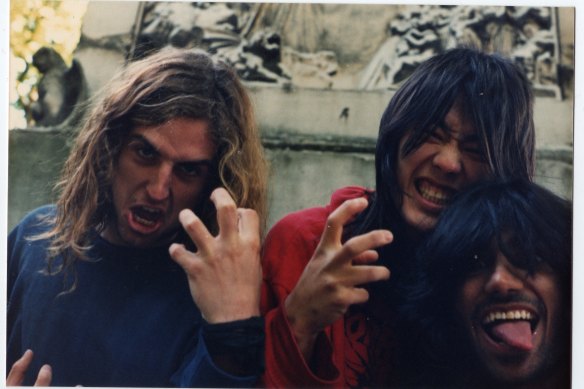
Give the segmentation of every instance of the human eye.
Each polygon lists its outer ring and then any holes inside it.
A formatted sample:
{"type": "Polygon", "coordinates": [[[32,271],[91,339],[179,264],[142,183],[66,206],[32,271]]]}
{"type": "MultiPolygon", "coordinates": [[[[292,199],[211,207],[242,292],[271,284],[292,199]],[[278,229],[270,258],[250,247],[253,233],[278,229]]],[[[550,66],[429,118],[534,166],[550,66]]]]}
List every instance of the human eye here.
{"type": "Polygon", "coordinates": [[[464,152],[475,155],[479,156],[482,155],[482,152],[478,145],[465,145],[463,149],[464,151],[464,152]]]}
{"type": "Polygon", "coordinates": [[[484,155],[482,149],[479,144],[475,142],[471,142],[471,143],[464,144],[462,148],[463,152],[471,156],[471,158],[475,159],[476,160],[484,160],[484,155]]]}
{"type": "Polygon", "coordinates": [[[129,147],[133,152],[138,159],[144,161],[148,162],[149,161],[153,161],[158,155],[158,153],[154,147],[148,143],[136,140],[129,143],[129,147]]]}
{"type": "Polygon", "coordinates": [[[146,145],[147,146],[140,147],[136,149],[136,153],[142,158],[150,160],[155,158],[157,154],[154,148],[150,146],[146,145]]]}
{"type": "Polygon", "coordinates": [[[202,176],[206,170],[204,165],[200,163],[192,162],[185,162],[177,164],[176,169],[181,176],[188,178],[194,178],[202,176]]]}
{"type": "Polygon", "coordinates": [[[428,139],[430,142],[441,143],[445,142],[448,138],[448,134],[447,133],[442,127],[438,126],[436,126],[430,133],[428,139]]]}

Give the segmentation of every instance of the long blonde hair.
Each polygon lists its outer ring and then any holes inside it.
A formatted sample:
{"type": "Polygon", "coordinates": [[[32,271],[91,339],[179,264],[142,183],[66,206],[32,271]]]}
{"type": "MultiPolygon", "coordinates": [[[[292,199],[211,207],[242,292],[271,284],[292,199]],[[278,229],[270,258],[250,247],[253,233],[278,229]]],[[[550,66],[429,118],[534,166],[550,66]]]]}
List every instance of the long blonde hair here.
{"type": "MultiPolygon", "coordinates": [[[[91,247],[91,234],[102,231],[107,223],[114,220],[111,187],[115,164],[124,140],[135,126],[162,124],[172,118],[181,117],[209,120],[211,135],[217,146],[216,164],[217,171],[208,188],[209,193],[214,187],[221,186],[226,188],[239,207],[252,208],[259,214],[263,231],[267,214],[267,167],[249,95],[235,73],[225,64],[215,61],[206,53],[196,50],[166,49],[129,64],[97,96],[64,166],[61,177],[56,187],[59,194],[52,230],[35,238],[51,239],[49,250],[49,272],[58,272],[69,267],[78,259],[87,259],[87,252],[91,247]],[[58,255],[63,255],[63,262],[51,270],[52,261],[58,255]]],[[[198,212],[206,225],[214,233],[217,229],[214,208],[208,199],[198,212]]]]}

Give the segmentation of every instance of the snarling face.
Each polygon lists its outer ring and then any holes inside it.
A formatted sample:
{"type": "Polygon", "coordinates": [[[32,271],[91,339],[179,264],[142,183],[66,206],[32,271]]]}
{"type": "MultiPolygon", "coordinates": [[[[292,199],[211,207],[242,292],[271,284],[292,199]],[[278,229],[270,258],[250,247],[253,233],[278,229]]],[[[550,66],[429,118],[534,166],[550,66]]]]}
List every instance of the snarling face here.
{"type": "Polygon", "coordinates": [[[528,383],[549,373],[550,367],[556,364],[563,349],[566,345],[564,335],[567,302],[563,298],[558,280],[547,264],[541,262],[532,274],[513,265],[500,250],[496,250],[495,259],[484,264],[478,256],[470,260],[478,261],[474,271],[463,283],[458,296],[457,309],[464,333],[460,340],[467,339],[473,355],[477,356],[477,366],[489,379],[502,383],[528,383]]]}
{"type": "MultiPolygon", "coordinates": [[[[471,184],[487,177],[489,173],[488,165],[484,160],[476,132],[471,122],[464,114],[461,104],[457,101],[444,118],[443,122],[438,124],[432,131],[430,136],[416,149],[407,155],[400,151],[397,175],[399,188],[402,195],[401,212],[408,225],[420,231],[426,231],[433,228],[441,211],[450,203],[451,199],[457,192],[471,184]]],[[[400,143],[400,150],[408,138],[407,133],[400,143]]]]}
{"type": "Polygon", "coordinates": [[[114,244],[137,247],[150,247],[168,243],[179,229],[178,213],[185,208],[193,209],[200,203],[212,173],[212,163],[216,150],[208,130],[208,121],[198,119],[176,118],[159,125],[138,127],[133,129],[123,145],[115,167],[112,189],[115,218],[106,227],[102,234],[105,239],[114,244]]]}

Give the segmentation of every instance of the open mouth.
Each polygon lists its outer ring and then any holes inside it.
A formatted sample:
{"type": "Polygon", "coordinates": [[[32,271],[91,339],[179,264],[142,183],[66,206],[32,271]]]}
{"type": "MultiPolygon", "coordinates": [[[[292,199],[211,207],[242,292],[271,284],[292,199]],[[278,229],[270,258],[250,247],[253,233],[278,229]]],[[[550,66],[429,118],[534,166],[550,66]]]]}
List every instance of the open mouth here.
{"type": "Polygon", "coordinates": [[[534,337],[539,319],[538,315],[533,311],[525,309],[513,309],[511,310],[498,310],[488,312],[484,317],[481,324],[485,332],[491,340],[498,344],[507,346],[518,351],[531,351],[534,347],[534,337]]]}
{"type": "Polygon", "coordinates": [[[147,206],[136,206],[131,208],[132,216],[132,220],[142,226],[149,228],[153,227],[160,223],[162,219],[164,214],[162,210],[156,208],[152,208],[147,206]]]}
{"type": "Polygon", "coordinates": [[[449,204],[452,198],[456,192],[452,189],[441,186],[438,186],[424,179],[421,179],[416,181],[415,185],[417,190],[421,197],[429,202],[441,207],[449,204]]]}

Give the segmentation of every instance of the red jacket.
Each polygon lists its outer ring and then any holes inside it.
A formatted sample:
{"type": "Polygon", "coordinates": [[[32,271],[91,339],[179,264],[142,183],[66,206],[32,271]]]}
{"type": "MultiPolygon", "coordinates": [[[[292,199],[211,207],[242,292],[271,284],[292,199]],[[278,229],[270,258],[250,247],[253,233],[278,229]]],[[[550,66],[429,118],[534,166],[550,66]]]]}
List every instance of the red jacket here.
{"type": "Polygon", "coordinates": [[[361,197],[366,197],[372,193],[361,187],[349,187],[338,190],[334,193],[328,206],[307,209],[287,215],[273,227],[266,238],[263,260],[262,312],[266,318],[266,368],[262,383],[267,387],[359,387],[384,385],[389,374],[390,364],[387,355],[391,353],[391,341],[387,330],[381,332],[382,325],[373,325],[362,310],[352,309],[342,318],[324,330],[315,345],[313,359],[314,372],[306,363],[296,342],[287,319],[283,303],[294,287],[318,244],[327,218],[332,212],[346,200],[361,197]],[[379,366],[375,368],[368,362],[372,353],[379,366]]]}

